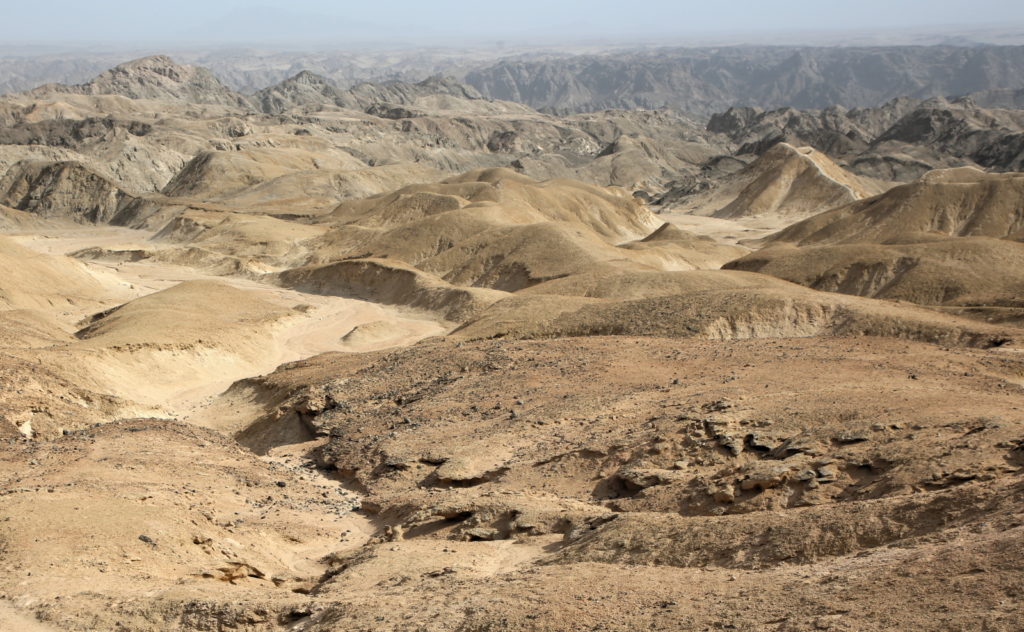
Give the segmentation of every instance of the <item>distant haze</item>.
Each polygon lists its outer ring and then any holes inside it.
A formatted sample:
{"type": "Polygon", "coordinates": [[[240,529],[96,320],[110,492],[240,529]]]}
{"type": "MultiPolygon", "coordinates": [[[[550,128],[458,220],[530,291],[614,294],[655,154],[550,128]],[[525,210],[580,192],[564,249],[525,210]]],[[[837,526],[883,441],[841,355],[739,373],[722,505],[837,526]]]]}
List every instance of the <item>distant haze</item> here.
{"type": "Polygon", "coordinates": [[[736,0],[726,3],[667,0],[517,0],[510,2],[451,0],[392,0],[388,2],[334,2],[326,0],[267,0],[255,4],[226,0],[182,0],[172,3],[141,3],[136,0],[53,0],[49,2],[5,2],[0,29],[0,40],[9,45],[91,46],[186,46],[199,45],[328,46],[337,48],[370,43],[388,46],[443,45],[452,47],[526,43],[537,44],[659,41],[677,37],[679,45],[719,36],[725,41],[763,40],[766,33],[790,34],[794,39],[816,33],[815,43],[825,43],[822,33],[860,31],[862,40],[876,33],[923,29],[940,31],[956,37],[983,26],[1012,30],[1024,38],[1024,3],[1019,0],[866,0],[843,4],[806,0],[767,3],[759,0],[736,0]]]}

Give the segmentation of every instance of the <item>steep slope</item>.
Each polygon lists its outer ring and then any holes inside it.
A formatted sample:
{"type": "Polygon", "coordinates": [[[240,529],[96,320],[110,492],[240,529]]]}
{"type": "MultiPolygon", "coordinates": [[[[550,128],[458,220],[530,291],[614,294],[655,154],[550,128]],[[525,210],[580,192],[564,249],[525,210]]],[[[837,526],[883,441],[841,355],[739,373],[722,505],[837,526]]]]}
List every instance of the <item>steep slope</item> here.
{"type": "Polygon", "coordinates": [[[1024,176],[1018,173],[994,174],[970,168],[931,172],[915,182],[897,187],[881,195],[825,212],[793,225],[767,239],[767,243],[824,244],[865,242],[882,243],[921,239],[930,236],[979,236],[1016,239],[1024,238],[1024,210],[1020,203],[1024,190],[1024,176]]]}
{"type": "Polygon", "coordinates": [[[44,218],[59,218],[81,222],[104,223],[115,217],[120,210],[138,198],[123,190],[114,183],[88,169],[85,165],[73,162],[52,163],[29,161],[15,164],[0,181],[0,202],[16,209],[36,214],[44,218]]]}
{"type": "Polygon", "coordinates": [[[801,218],[877,194],[886,188],[884,184],[859,177],[846,171],[823,154],[810,147],[794,147],[786,143],[777,143],[746,168],[722,178],[707,192],[686,198],[669,207],[673,210],[724,218],[756,217],[765,215],[801,218]]]}
{"type": "MultiPolygon", "coordinates": [[[[820,290],[910,302],[926,305],[958,305],[979,307],[1003,305],[1009,307],[1018,305],[1024,289],[1024,244],[1014,241],[977,237],[959,237],[904,244],[840,244],[794,248],[785,246],[763,249],[727,264],[726,269],[760,272],[820,290]]],[[[978,310],[984,317],[992,317],[994,313],[978,310]]]]}

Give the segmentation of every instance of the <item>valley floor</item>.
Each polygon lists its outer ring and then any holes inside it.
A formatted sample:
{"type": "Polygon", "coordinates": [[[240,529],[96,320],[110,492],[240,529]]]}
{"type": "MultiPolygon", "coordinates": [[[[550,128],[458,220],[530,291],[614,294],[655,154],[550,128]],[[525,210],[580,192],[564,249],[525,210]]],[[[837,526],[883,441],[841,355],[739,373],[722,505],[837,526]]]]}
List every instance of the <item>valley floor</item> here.
{"type": "MultiPolygon", "coordinates": [[[[117,300],[105,307],[63,311],[58,315],[69,324],[77,323],[91,314],[123,303],[125,297],[136,299],[191,281],[215,282],[258,295],[271,303],[294,312],[267,331],[259,359],[248,362],[239,362],[228,368],[220,367],[215,374],[181,375],[179,380],[170,379],[159,367],[152,367],[159,379],[140,373],[119,382],[115,392],[128,399],[161,408],[167,416],[187,418],[195,414],[216,395],[238,380],[272,371],[279,365],[332,351],[360,352],[407,345],[429,336],[444,334],[452,326],[429,315],[350,298],[309,294],[239,277],[210,275],[196,268],[148,259],[136,262],[83,261],[84,265],[108,286],[119,291],[117,300]],[[344,341],[345,335],[361,325],[377,323],[386,334],[369,341],[344,341]]],[[[36,252],[52,255],[69,255],[91,248],[119,250],[145,249],[160,250],[162,245],[150,241],[151,232],[108,226],[93,226],[60,229],[10,236],[16,241],[36,252]]]]}

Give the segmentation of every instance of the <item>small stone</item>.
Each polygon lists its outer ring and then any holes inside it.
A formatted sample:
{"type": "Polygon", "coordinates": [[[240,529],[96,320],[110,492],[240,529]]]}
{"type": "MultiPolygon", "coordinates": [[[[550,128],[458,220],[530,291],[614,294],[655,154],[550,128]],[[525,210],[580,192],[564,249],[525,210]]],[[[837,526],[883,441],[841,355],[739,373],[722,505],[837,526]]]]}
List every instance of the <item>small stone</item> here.
{"type": "Polygon", "coordinates": [[[833,482],[840,476],[840,470],[833,464],[829,464],[818,467],[818,477],[820,482],[833,482]]]}
{"type": "Polygon", "coordinates": [[[781,444],[770,451],[769,456],[776,459],[785,459],[798,454],[809,454],[814,455],[820,452],[818,444],[814,440],[807,436],[803,435],[797,435],[786,440],[781,444]]]}
{"type": "Polygon", "coordinates": [[[741,489],[746,490],[756,490],[755,489],[766,490],[777,486],[783,483],[789,476],[790,472],[790,468],[784,464],[779,463],[755,462],[746,468],[746,478],[740,482],[741,489]]]}
{"type": "Polygon", "coordinates": [[[746,444],[753,450],[760,452],[768,452],[772,450],[774,446],[774,441],[763,433],[755,432],[747,435],[746,440],[746,444]]]}
{"type": "Polygon", "coordinates": [[[467,529],[464,533],[469,541],[492,541],[505,539],[502,533],[497,529],[489,527],[477,527],[475,528],[467,529]]]}
{"type": "Polygon", "coordinates": [[[808,469],[797,472],[796,479],[800,481],[810,481],[816,478],[816,474],[813,470],[808,469]]]}
{"type": "Polygon", "coordinates": [[[287,485],[285,481],[277,481],[276,484],[278,487],[283,488],[287,485]]]}
{"type": "Polygon", "coordinates": [[[743,449],[742,442],[729,435],[723,434],[718,437],[719,445],[729,451],[734,456],[739,456],[743,449]]]}
{"type": "Polygon", "coordinates": [[[712,495],[715,501],[721,503],[730,503],[734,502],[736,497],[735,489],[731,484],[712,490],[712,495]]]}
{"type": "Polygon", "coordinates": [[[138,536],[138,539],[143,542],[148,544],[155,545],[155,541],[150,537],[147,535],[143,534],[138,536]]]}
{"type": "Polygon", "coordinates": [[[433,578],[452,574],[456,572],[454,568],[450,567],[445,567],[440,570],[431,571],[424,574],[425,577],[429,577],[433,578]]]}
{"type": "Polygon", "coordinates": [[[733,408],[733,404],[729,400],[723,399],[706,403],[702,405],[702,409],[707,412],[721,412],[733,408]]]}
{"type": "Polygon", "coordinates": [[[404,539],[404,528],[400,525],[394,525],[385,527],[385,535],[389,541],[400,541],[404,539]]]}
{"type": "Polygon", "coordinates": [[[629,488],[638,490],[665,484],[672,482],[675,479],[669,470],[651,469],[627,466],[619,470],[616,475],[618,479],[624,483],[629,488]]]}
{"type": "Polygon", "coordinates": [[[867,435],[861,432],[853,431],[847,431],[833,437],[833,438],[837,443],[846,445],[868,441],[869,439],[867,435]]]}

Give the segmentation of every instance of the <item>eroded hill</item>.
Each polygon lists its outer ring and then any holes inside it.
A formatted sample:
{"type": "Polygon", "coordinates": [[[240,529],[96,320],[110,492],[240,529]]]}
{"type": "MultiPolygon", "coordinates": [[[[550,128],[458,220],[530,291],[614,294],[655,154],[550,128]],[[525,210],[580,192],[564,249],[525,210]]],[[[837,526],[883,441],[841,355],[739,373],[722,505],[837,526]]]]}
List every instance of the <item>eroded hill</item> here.
{"type": "MultiPolygon", "coordinates": [[[[703,126],[674,111],[619,110],[554,117],[444,79],[342,87],[306,71],[252,97],[237,93],[205,70],[155,56],[114,68],[89,82],[0,97],[0,419],[0,630],[244,631],[747,630],[1016,630],[1021,616],[1024,467],[1021,335],[1021,176],[1010,155],[1019,114],[961,102],[898,100],[880,108],[811,112],[732,109],[703,126]]],[[[978,102],[1007,106],[1013,96],[992,94],[978,102]]]]}

